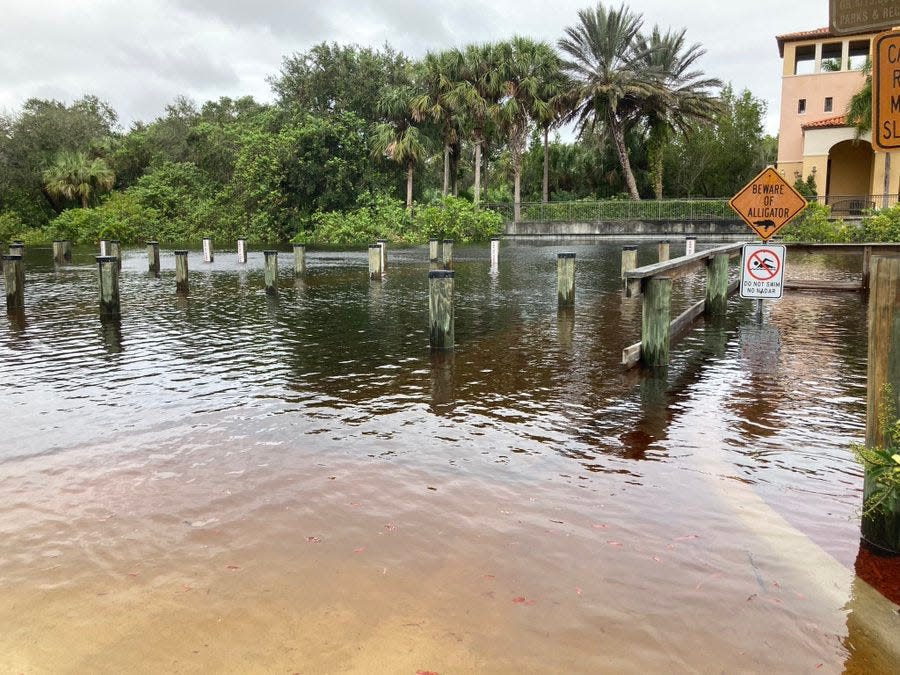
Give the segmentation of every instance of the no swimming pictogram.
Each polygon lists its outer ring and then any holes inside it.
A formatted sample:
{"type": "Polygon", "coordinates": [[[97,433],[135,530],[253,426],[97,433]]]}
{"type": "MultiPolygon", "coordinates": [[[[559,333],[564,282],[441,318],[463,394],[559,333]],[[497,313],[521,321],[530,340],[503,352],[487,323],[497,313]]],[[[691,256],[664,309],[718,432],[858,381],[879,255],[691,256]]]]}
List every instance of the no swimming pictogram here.
{"type": "Polygon", "coordinates": [[[778,276],[781,270],[781,258],[776,252],[770,249],[762,249],[754,251],[748,258],[747,263],[747,273],[754,279],[761,281],[770,281],[778,276]]]}
{"type": "Polygon", "coordinates": [[[762,244],[746,244],[743,249],[741,283],[741,297],[747,299],[780,299],[783,294],[786,248],[782,245],[762,244]]]}

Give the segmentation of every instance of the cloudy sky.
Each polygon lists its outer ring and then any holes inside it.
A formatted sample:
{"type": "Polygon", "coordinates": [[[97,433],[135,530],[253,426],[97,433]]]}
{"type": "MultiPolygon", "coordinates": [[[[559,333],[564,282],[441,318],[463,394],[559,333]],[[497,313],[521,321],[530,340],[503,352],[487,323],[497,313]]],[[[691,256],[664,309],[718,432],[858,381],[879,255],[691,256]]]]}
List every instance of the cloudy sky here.
{"type": "MultiPolygon", "coordinates": [[[[379,45],[387,41],[412,57],[433,49],[524,34],[555,42],[565,27],[575,22],[577,9],[591,5],[591,0],[445,0],[179,0],[0,0],[0,111],[13,112],[29,97],[57,98],[68,102],[89,92],[109,101],[119,111],[123,127],[135,120],[152,120],[176,95],[185,94],[197,100],[249,94],[263,101],[272,99],[265,77],[277,73],[283,56],[323,41],[379,45]]],[[[687,28],[689,40],[703,43],[708,52],[702,65],[707,72],[752,91],[769,102],[769,131],[776,132],[781,70],[774,35],[819,27],[828,23],[828,0],[629,0],[631,8],[643,13],[647,24],[687,28]]]]}

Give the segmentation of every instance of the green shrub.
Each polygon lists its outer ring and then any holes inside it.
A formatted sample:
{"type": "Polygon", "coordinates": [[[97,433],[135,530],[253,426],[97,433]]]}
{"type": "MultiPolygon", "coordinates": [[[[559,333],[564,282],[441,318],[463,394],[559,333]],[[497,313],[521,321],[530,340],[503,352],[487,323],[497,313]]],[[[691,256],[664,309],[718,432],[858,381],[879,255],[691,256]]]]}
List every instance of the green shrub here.
{"type": "Polygon", "coordinates": [[[852,226],[848,226],[843,220],[831,220],[831,207],[816,202],[812,202],[802,214],[782,230],[784,240],[788,242],[821,243],[845,243],[853,241],[859,238],[858,230],[852,226]]]}
{"type": "Polygon", "coordinates": [[[11,211],[5,211],[0,214],[0,241],[7,242],[18,238],[24,229],[24,224],[17,212],[11,211]]]}
{"type": "Polygon", "coordinates": [[[452,197],[447,197],[442,200],[417,211],[415,215],[415,224],[423,241],[431,237],[451,239],[461,243],[483,241],[502,232],[502,217],[494,211],[482,210],[465,200],[452,197]]]}
{"type": "Polygon", "coordinates": [[[896,242],[900,241],[900,204],[895,206],[881,210],[867,217],[863,221],[863,240],[871,242],[896,242]]]}
{"type": "Polygon", "coordinates": [[[357,208],[351,211],[342,211],[316,212],[312,218],[312,229],[299,232],[294,238],[293,242],[324,246],[339,246],[354,247],[369,244],[378,239],[385,239],[393,243],[406,244],[418,243],[423,240],[422,235],[414,228],[408,211],[402,202],[385,195],[365,193],[358,198],[357,208]]]}

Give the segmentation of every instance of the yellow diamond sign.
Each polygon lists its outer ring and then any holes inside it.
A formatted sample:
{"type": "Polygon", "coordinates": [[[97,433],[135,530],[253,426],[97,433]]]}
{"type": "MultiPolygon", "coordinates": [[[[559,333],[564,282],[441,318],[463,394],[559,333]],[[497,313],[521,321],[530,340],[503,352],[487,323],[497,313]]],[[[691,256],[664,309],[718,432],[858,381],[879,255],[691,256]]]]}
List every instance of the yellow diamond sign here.
{"type": "Polygon", "coordinates": [[[730,201],[731,207],[764,242],[775,236],[785,225],[807,208],[807,200],[774,169],[769,167],[757,176],[730,201]]]}

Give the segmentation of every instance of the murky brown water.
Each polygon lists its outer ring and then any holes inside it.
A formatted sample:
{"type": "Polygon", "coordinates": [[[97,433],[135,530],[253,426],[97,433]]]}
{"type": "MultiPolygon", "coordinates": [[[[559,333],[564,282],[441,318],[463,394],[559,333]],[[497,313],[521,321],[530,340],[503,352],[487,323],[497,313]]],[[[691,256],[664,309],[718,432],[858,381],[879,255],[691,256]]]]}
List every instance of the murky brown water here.
{"type": "MultiPolygon", "coordinates": [[[[308,277],[295,283],[285,268],[277,301],[262,294],[261,254],[242,269],[227,252],[209,266],[193,255],[190,299],[175,298],[173,258],[164,256],[162,279],[148,278],[142,251],[128,252],[122,278],[122,321],[103,324],[97,317],[95,272],[90,252],[80,251],[73,266],[54,270],[48,251],[28,251],[27,319],[0,324],[3,434],[0,469],[0,672],[567,672],[890,672],[895,664],[854,618],[865,615],[867,586],[852,574],[859,555],[858,511],[862,482],[848,445],[863,436],[865,401],[865,304],[857,294],[794,294],[768,307],[765,325],[755,323],[749,304],[733,301],[728,319],[701,326],[676,348],[669,371],[655,376],[620,370],[621,349],[639,338],[641,304],[618,293],[619,244],[580,243],[566,246],[508,245],[502,250],[500,275],[490,275],[486,247],[457,250],[457,351],[434,357],[427,351],[427,256],[423,250],[391,251],[385,282],[368,283],[364,254],[310,253],[308,277]],[[563,249],[578,252],[577,307],[568,315],[555,311],[555,254],[563,249]]],[[[858,260],[799,256],[788,261],[790,277],[853,276],[858,260]]],[[[701,279],[677,284],[676,312],[703,293],[701,279]]],[[[865,557],[865,565],[889,582],[897,570],[865,557]]],[[[646,246],[640,262],[651,262],[654,247],[646,246]]]]}

